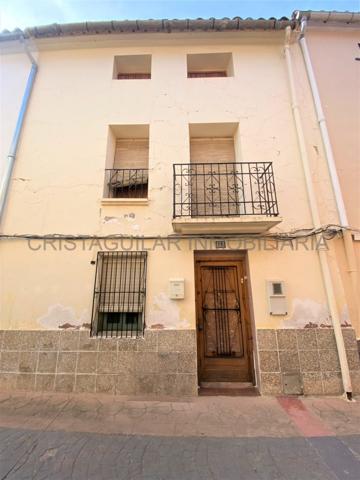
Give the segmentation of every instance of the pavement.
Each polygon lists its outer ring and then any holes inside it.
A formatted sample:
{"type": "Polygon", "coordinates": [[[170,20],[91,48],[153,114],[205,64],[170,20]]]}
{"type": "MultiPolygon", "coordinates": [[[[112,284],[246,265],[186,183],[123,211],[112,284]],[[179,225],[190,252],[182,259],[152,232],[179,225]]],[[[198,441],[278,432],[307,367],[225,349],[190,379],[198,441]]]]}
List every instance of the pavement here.
{"type": "Polygon", "coordinates": [[[268,397],[237,397],[211,396],[188,398],[135,398],[83,394],[71,395],[10,392],[0,394],[0,479],[21,479],[173,480],[360,480],[360,402],[349,402],[342,398],[268,397]]]}

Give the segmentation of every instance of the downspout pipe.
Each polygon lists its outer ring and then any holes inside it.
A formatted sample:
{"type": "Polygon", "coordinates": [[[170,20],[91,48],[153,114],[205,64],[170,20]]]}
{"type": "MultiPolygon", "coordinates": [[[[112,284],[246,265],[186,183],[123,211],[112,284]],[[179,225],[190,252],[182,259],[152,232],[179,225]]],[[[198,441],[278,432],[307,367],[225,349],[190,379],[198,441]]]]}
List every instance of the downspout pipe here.
{"type": "Polygon", "coordinates": [[[31,67],[22,100],[18,116],[6,162],[4,175],[2,177],[0,185],[0,224],[2,219],[6,204],[10,184],[20,138],[26,113],[38,69],[38,66],[34,58],[30,52],[25,42],[24,38],[20,35],[19,39],[23,46],[26,54],[31,63],[31,67]]]}
{"type": "MultiPolygon", "coordinates": [[[[309,157],[307,151],[304,132],[295,85],[295,79],[293,70],[290,46],[291,28],[287,27],[285,33],[285,42],[284,49],[288,78],[291,99],[291,103],[302,164],[313,225],[318,229],[321,225],[319,212],[310,167],[309,157]]],[[[341,326],[340,318],[336,302],[335,293],[330,270],[326,251],[321,249],[317,250],[325,291],[332,321],[341,370],[342,380],[344,391],[348,399],[352,399],[352,387],[349,368],[341,326]]]]}
{"type": "Polygon", "coordinates": [[[332,148],[328,131],[326,120],[322,106],[319,90],[315,76],[305,36],[307,25],[307,17],[300,18],[300,13],[298,10],[295,14],[295,18],[300,24],[300,32],[299,41],[312,94],[316,113],[325,153],[329,173],[338,213],[339,222],[343,228],[342,234],[347,265],[347,270],[350,276],[353,296],[356,308],[356,315],[358,328],[360,329],[360,299],[358,294],[359,290],[359,277],[351,231],[350,232],[348,219],[338,176],[332,148]]]}

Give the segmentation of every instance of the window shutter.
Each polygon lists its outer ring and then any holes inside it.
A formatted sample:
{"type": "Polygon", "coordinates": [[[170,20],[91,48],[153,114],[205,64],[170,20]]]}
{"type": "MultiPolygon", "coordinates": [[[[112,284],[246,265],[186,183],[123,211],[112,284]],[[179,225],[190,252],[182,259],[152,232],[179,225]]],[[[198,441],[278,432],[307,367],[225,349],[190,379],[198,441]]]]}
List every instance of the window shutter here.
{"type": "Polygon", "coordinates": [[[148,169],[149,139],[117,139],[116,144],[114,163],[114,169],[148,169]]]}
{"type": "Polygon", "coordinates": [[[199,216],[206,215],[233,214],[237,214],[237,203],[238,199],[236,186],[237,180],[234,166],[235,158],[234,144],[233,137],[217,138],[193,138],[190,142],[190,153],[192,168],[191,189],[192,207],[192,215],[199,216]]]}

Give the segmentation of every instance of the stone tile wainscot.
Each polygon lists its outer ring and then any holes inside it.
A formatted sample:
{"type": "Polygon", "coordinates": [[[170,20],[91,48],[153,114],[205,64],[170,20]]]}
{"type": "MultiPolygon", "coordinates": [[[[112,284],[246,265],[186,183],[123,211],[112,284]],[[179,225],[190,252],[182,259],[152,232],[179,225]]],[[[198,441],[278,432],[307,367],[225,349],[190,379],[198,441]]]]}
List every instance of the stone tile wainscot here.
{"type": "MultiPolygon", "coordinates": [[[[281,394],[330,395],[339,395],[343,393],[342,379],[333,328],[310,328],[306,329],[261,329],[257,330],[261,384],[261,393],[274,395],[281,394]]],[[[343,328],[344,339],[354,393],[360,393],[360,365],[355,332],[353,328],[343,328]]]]}
{"type": "Polygon", "coordinates": [[[144,338],[90,338],[89,331],[19,331],[9,330],[0,332],[0,390],[54,391],[71,393],[76,392],[97,392],[124,395],[168,395],[172,396],[185,395],[197,395],[196,335],[194,330],[181,330],[145,331],[144,338]]]}

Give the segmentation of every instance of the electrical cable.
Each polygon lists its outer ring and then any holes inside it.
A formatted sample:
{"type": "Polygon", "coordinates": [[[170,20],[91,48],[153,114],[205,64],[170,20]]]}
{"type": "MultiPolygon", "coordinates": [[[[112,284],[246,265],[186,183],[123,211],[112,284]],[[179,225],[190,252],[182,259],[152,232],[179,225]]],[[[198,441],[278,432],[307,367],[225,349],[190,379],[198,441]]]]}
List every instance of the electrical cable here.
{"type": "Polygon", "coordinates": [[[333,238],[344,230],[349,230],[352,232],[360,233],[360,230],[335,224],[328,224],[317,228],[304,229],[299,229],[288,232],[284,232],[263,234],[198,234],[180,234],[158,235],[140,235],[118,234],[101,235],[81,234],[59,234],[55,233],[49,234],[30,234],[28,233],[0,234],[0,239],[10,240],[11,239],[38,240],[56,239],[71,240],[94,240],[117,239],[132,239],[137,238],[146,240],[167,239],[171,238],[178,239],[200,238],[209,239],[229,239],[233,238],[256,239],[268,239],[286,241],[320,235],[329,240],[333,238]]]}

